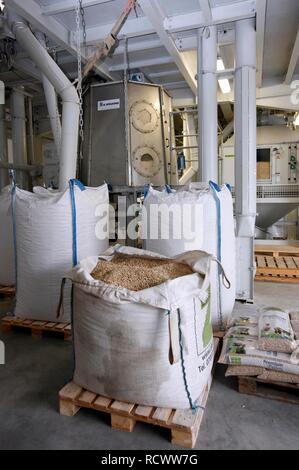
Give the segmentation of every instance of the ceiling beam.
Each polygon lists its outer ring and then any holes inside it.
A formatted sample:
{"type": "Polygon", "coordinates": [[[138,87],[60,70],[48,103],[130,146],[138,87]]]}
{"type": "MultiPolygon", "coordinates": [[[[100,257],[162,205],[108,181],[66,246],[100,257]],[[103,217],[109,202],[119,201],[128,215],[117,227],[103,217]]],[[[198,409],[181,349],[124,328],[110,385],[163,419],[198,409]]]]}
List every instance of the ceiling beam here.
{"type": "MultiPolygon", "coordinates": [[[[164,23],[171,33],[183,31],[187,29],[197,29],[205,24],[204,18],[201,10],[197,12],[165,18],[164,23]],[[193,17],[195,14],[195,21],[193,17]]],[[[144,17],[132,18],[128,19],[124,25],[119,35],[119,39],[126,37],[131,38],[143,36],[155,33],[156,31],[149,19],[145,15],[144,17]]],[[[87,45],[94,44],[103,40],[110,32],[113,26],[113,22],[108,24],[93,26],[86,29],[86,41],[87,45]]],[[[229,44],[234,42],[234,30],[231,28],[227,30],[218,32],[218,36],[219,44],[229,44]]],[[[242,17],[254,16],[254,6],[255,2],[246,0],[244,3],[248,6],[242,10],[244,14],[240,16],[240,10],[236,11],[233,20],[242,17]],[[248,2],[252,7],[249,11],[248,2]]],[[[230,17],[224,7],[216,7],[211,10],[218,12],[218,17],[216,13],[216,23],[227,22],[230,17]]],[[[71,31],[71,43],[74,47],[76,43],[75,31],[71,31]]],[[[188,44],[189,38],[182,39],[188,44]]],[[[192,49],[193,47],[195,35],[192,40],[192,49]]],[[[239,4],[232,4],[232,7],[239,4]]],[[[175,42],[178,44],[179,39],[175,42]]]]}
{"type": "Polygon", "coordinates": [[[262,85],[263,65],[264,50],[265,28],[266,18],[267,0],[258,0],[256,7],[257,12],[256,13],[256,31],[257,53],[257,86],[259,89],[262,85]]]}
{"type": "MultiPolygon", "coordinates": [[[[136,18],[128,19],[125,23],[120,32],[118,36],[119,38],[126,37],[136,37],[151,34],[155,32],[155,31],[149,20],[145,17],[136,18]]],[[[104,39],[110,32],[114,24],[115,23],[110,23],[112,24],[99,25],[91,27],[86,29],[86,44],[92,44],[98,42],[104,39]]],[[[75,43],[76,41],[75,32],[72,32],[72,42],[75,43]]]]}
{"type": "MultiPolygon", "coordinates": [[[[77,0],[64,0],[63,2],[59,1],[54,2],[48,5],[42,6],[41,5],[42,13],[47,16],[55,15],[66,12],[70,11],[75,10],[75,9],[77,5],[77,0]]],[[[87,7],[111,2],[113,0],[82,0],[83,8],[87,7]]]]}
{"type": "MultiPolygon", "coordinates": [[[[22,86],[32,89],[37,92],[40,93],[44,92],[43,91],[42,86],[37,82],[33,82],[29,79],[27,80],[18,80],[7,82],[6,86],[7,85],[9,87],[16,88],[22,86]]],[[[1,73],[0,75],[1,77],[1,73]]]]}
{"type": "MultiPolygon", "coordinates": [[[[280,84],[267,87],[258,88],[256,94],[256,102],[257,106],[263,106],[273,108],[298,111],[298,104],[293,104],[291,98],[291,94],[293,93],[293,89],[288,85],[284,84],[280,84]]],[[[222,94],[219,90],[218,95],[218,103],[225,102],[234,102],[234,93],[222,94]]]]}
{"type": "Polygon", "coordinates": [[[299,29],[298,29],[296,37],[291,56],[287,72],[285,79],[285,84],[289,86],[292,81],[293,77],[298,60],[299,56],[299,29]]]}
{"type": "MultiPolygon", "coordinates": [[[[242,19],[254,17],[256,12],[256,4],[255,0],[243,0],[245,1],[230,4],[229,7],[226,5],[218,6],[211,9],[212,13],[212,20],[208,25],[214,25],[228,23],[242,19]]],[[[164,23],[164,29],[170,32],[175,32],[200,28],[207,25],[203,11],[198,10],[191,13],[182,14],[165,18],[164,23]]]]}
{"type": "Polygon", "coordinates": [[[15,59],[13,63],[13,68],[14,68],[37,80],[41,81],[41,75],[39,70],[35,65],[30,59],[15,59]]]}
{"type": "Polygon", "coordinates": [[[177,76],[181,75],[178,69],[174,69],[174,70],[163,71],[155,72],[149,72],[147,75],[151,78],[161,78],[171,76],[177,76]]]}
{"type": "MultiPolygon", "coordinates": [[[[70,42],[70,31],[68,30],[54,18],[44,16],[40,7],[34,0],[6,0],[6,6],[10,7],[31,24],[35,29],[43,31],[46,35],[73,55],[76,57],[77,53],[75,45],[70,42]]],[[[94,69],[99,75],[108,80],[113,80],[113,79],[108,70],[108,68],[105,64],[95,65],[94,69]]],[[[82,58],[83,62],[86,62],[87,58],[82,53],[82,58]]]]}
{"type": "MultiPolygon", "coordinates": [[[[129,62],[129,69],[131,70],[136,69],[140,69],[144,67],[149,67],[159,65],[169,64],[173,63],[173,61],[172,57],[156,57],[158,58],[147,59],[129,62]]],[[[110,66],[109,69],[112,72],[116,72],[125,70],[124,69],[124,63],[119,63],[121,64],[115,64],[110,66]]]]}
{"type": "MultiPolygon", "coordinates": [[[[194,34],[186,36],[180,36],[180,33],[176,33],[178,34],[174,40],[177,47],[179,51],[186,51],[194,49],[197,49],[198,39],[197,34],[194,34]]],[[[230,29],[218,32],[218,36],[217,43],[219,46],[223,46],[233,44],[235,40],[235,33],[234,29],[230,29]]]]}
{"type": "Polygon", "coordinates": [[[180,52],[178,50],[173,40],[164,29],[164,21],[165,19],[158,1],[156,0],[139,0],[140,5],[143,11],[155,29],[161,41],[168,52],[192,91],[196,96],[197,90],[197,84],[195,78],[189,68],[180,52]]]}
{"type": "Polygon", "coordinates": [[[202,12],[206,22],[209,24],[212,22],[212,12],[209,0],[199,0],[200,8],[202,12]]]}
{"type": "MultiPolygon", "coordinates": [[[[153,38],[155,39],[139,40],[136,42],[132,43],[132,41],[128,40],[128,53],[136,52],[140,51],[149,50],[157,48],[164,46],[159,38],[153,38]]],[[[125,50],[125,46],[124,41],[120,41],[120,43],[116,49],[113,55],[113,57],[119,55],[124,54],[125,50]]]]}
{"type": "Polygon", "coordinates": [[[174,89],[189,88],[188,84],[184,81],[179,81],[175,82],[164,82],[158,83],[165,88],[170,90],[171,88],[172,90],[174,89]]]}

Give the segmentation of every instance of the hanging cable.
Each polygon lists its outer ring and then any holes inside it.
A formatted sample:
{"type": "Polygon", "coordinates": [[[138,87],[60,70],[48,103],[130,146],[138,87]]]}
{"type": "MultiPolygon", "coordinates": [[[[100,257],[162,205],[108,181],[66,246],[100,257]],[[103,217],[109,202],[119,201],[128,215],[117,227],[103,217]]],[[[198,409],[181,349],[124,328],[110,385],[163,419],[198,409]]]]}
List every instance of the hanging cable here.
{"type": "Polygon", "coordinates": [[[82,63],[81,40],[81,32],[83,37],[83,46],[85,51],[86,45],[86,27],[84,7],[83,8],[82,0],[77,0],[76,11],[75,9],[76,17],[76,39],[77,57],[78,79],[77,90],[79,98],[80,117],[79,118],[79,136],[80,140],[79,151],[79,163],[83,158],[83,151],[84,133],[83,104],[82,81],[82,63]]]}

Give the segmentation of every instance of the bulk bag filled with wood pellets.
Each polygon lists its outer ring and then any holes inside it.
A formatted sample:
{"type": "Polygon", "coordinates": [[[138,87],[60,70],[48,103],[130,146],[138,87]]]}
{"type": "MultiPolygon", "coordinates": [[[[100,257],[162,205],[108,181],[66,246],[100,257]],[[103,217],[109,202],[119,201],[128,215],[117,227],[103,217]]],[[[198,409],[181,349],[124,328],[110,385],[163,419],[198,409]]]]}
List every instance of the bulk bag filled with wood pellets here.
{"type": "MultiPolygon", "coordinates": [[[[108,189],[106,184],[97,188],[86,188],[82,185],[73,184],[63,192],[57,192],[45,190],[36,190],[32,193],[16,188],[15,201],[16,244],[17,254],[17,286],[15,316],[38,320],[57,321],[56,316],[60,293],[61,280],[65,272],[69,271],[77,261],[106,250],[108,246],[108,228],[102,233],[98,233],[97,228],[98,222],[103,226],[108,224],[108,189]]],[[[65,295],[64,315],[60,321],[70,321],[69,295],[65,295]]]]}
{"type": "Polygon", "coordinates": [[[172,190],[168,187],[162,191],[157,191],[150,186],[145,198],[142,214],[142,235],[144,248],[170,257],[192,250],[203,250],[216,256],[223,266],[231,285],[229,290],[219,282],[219,275],[217,266],[212,266],[211,277],[212,322],[215,329],[225,327],[232,312],[235,300],[235,240],[233,210],[233,202],[231,192],[227,185],[219,186],[213,183],[208,184],[202,183],[191,183],[188,188],[181,189],[177,191],[172,190]]]}
{"type": "Polygon", "coordinates": [[[99,257],[90,257],[80,262],[67,276],[73,282],[73,333],[75,360],[74,382],[91,391],[115,399],[152,406],[182,408],[196,407],[196,400],[201,394],[210,376],[213,362],[213,343],[210,313],[209,282],[209,273],[212,256],[202,252],[190,252],[174,259],[184,265],[192,273],[181,276],[138,291],[118,286],[135,280],[136,274],[131,278],[129,273],[121,279],[118,270],[114,274],[121,280],[118,284],[107,282],[97,279],[92,275],[100,260],[108,264],[106,275],[111,276],[114,258],[120,253],[129,257],[166,260],[167,259],[151,252],[116,245],[99,257]]]}
{"type": "Polygon", "coordinates": [[[15,275],[13,239],[12,210],[12,205],[11,186],[7,186],[0,192],[0,286],[13,286],[15,283],[15,275]]]}

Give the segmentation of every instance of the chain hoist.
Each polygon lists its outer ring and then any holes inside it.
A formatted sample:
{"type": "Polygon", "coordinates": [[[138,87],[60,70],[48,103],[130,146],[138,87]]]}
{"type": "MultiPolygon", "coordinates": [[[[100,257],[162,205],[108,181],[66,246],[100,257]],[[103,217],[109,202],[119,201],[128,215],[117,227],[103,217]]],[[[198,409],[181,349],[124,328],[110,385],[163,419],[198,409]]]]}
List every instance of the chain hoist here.
{"type": "Polygon", "coordinates": [[[80,150],[79,149],[80,161],[83,157],[84,128],[83,111],[83,101],[82,78],[82,64],[81,41],[81,30],[83,34],[83,46],[85,51],[86,45],[86,29],[85,14],[83,5],[82,0],[78,0],[77,3],[75,13],[76,11],[76,38],[77,56],[78,78],[77,90],[79,98],[79,107],[80,111],[79,120],[80,150]]]}

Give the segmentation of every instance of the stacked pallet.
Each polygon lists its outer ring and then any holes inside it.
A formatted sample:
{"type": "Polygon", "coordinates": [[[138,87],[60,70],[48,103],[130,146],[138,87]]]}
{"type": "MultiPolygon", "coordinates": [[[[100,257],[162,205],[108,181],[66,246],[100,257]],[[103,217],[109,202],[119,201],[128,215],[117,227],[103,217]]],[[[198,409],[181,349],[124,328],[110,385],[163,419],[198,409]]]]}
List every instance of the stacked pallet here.
{"type": "Polygon", "coordinates": [[[42,337],[45,332],[55,333],[61,335],[64,340],[70,340],[72,332],[70,323],[54,322],[41,321],[37,321],[30,319],[21,318],[9,315],[1,319],[1,329],[6,332],[15,329],[22,329],[29,330],[32,336],[38,338],[42,337]]]}
{"type": "Polygon", "coordinates": [[[299,247],[295,245],[256,245],[255,248],[256,275],[254,280],[263,281],[298,283],[299,281],[299,247]]]}
{"type": "Polygon", "coordinates": [[[219,362],[228,365],[226,372],[226,377],[232,376],[237,378],[239,392],[246,394],[284,401],[291,403],[299,403],[299,370],[297,341],[299,337],[299,312],[286,312],[281,309],[268,307],[261,310],[258,315],[234,317],[230,327],[224,339],[223,346],[219,362]]]}
{"type": "Polygon", "coordinates": [[[83,388],[73,382],[68,383],[59,391],[59,410],[61,415],[72,417],[82,408],[92,409],[96,411],[110,414],[111,418],[111,426],[116,429],[129,432],[133,432],[136,422],[138,421],[170,429],[171,433],[171,442],[182,447],[190,448],[194,448],[197,440],[204,414],[204,410],[207,403],[210,389],[212,382],[214,368],[217,363],[219,339],[214,337],[214,366],[209,380],[201,395],[198,400],[198,407],[195,412],[190,409],[177,410],[172,408],[161,408],[153,406],[147,406],[115,400],[112,398],[100,395],[83,388]]]}
{"type": "Polygon", "coordinates": [[[15,287],[13,286],[0,286],[0,296],[2,296],[13,297],[15,294],[15,287]]]}

